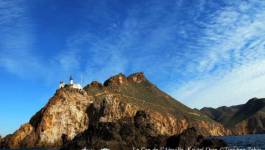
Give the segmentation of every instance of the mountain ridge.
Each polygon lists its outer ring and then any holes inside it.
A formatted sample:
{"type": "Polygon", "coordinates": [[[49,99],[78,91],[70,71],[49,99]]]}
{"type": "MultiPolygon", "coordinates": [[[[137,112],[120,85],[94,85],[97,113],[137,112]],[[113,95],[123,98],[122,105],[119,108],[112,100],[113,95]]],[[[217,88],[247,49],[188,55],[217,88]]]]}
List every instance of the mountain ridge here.
{"type": "Polygon", "coordinates": [[[200,111],[214,120],[222,124],[227,128],[231,129],[233,133],[234,134],[250,134],[265,133],[265,98],[253,98],[249,100],[244,104],[231,106],[230,107],[224,106],[216,108],[206,107],[202,108],[200,111]]]}
{"type": "Polygon", "coordinates": [[[146,78],[142,72],[127,76],[120,74],[116,75],[108,79],[102,84],[96,81],[93,81],[82,89],[76,89],[68,85],[58,89],[45,106],[32,117],[29,122],[21,126],[16,132],[5,137],[1,143],[1,147],[14,148],[56,147],[61,147],[65,140],[72,140],[74,137],[88,129],[91,120],[98,120],[103,123],[114,122],[128,118],[132,118],[138,111],[143,110],[150,114],[150,120],[154,126],[154,130],[160,135],[172,135],[179,134],[189,127],[194,127],[204,135],[226,135],[231,133],[221,125],[200,112],[192,109],[186,106],[159,89],[146,78]],[[91,106],[98,108],[96,110],[100,111],[100,116],[93,110],[91,110],[91,106]]]}

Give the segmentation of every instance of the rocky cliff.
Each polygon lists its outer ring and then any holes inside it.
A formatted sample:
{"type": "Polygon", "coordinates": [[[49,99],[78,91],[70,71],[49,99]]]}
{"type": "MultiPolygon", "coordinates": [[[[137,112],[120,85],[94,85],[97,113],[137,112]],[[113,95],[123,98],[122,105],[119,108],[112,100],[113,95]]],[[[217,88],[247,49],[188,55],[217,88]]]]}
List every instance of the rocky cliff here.
{"type": "Polygon", "coordinates": [[[215,108],[205,108],[201,109],[201,112],[207,115],[211,118],[218,122],[222,123],[226,128],[230,129],[233,133],[234,134],[242,135],[247,134],[252,134],[265,133],[265,99],[262,99],[255,98],[251,99],[246,103],[242,105],[239,105],[228,107],[225,106],[214,109],[215,108]]]}
{"type": "Polygon", "coordinates": [[[29,122],[23,125],[14,133],[5,137],[1,144],[2,147],[15,148],[25,147],[29,148],[34,147],[58,147],[71,140],[76,136],[84,132],[97,120],[101,123],[114,123],[121,120],[126,122],[126,118],[131,118],[135,116],[138,111],[143,110],[149,114],[150,121],[153,125],[154,131],[157,134],[167,136],[182,133],[186,128],[194,127],[204,135],[221,135],[230,134],[229,130],[224,129],[222,125],[216,122],[198,111],[193,110],[182,104],[157,88],[157,87],[147,80],[143,73],[136,73],[127,77],[121,73],[107,80],[102,84],[95,81],[85,87],[81,90],[76,89],[66,86],[64,88],[58,89],[53,97],[49,100],[48,104],[44,107],[31,118],[29,122]]]}
{"type": "MultiPolygon", "coordinates": [[[[107,148],[112,150],[143,149],[141,148],[152,149],[158,149],[162,148],[167,149],[174,149],[181,148],[185,149],[198,148],[212,148],[219,149],[227,146],[225,142],[221,140],[215,139],[207,139],[203,136],[194,128],[189,128],[185,130],[180,134],[174,135],[159,135],[156,131],[152,122],[149,114],[144,111],[137,111],[133,117],[124,118],[120,120],[113,122],[102,122],[99,120],[93,120],[98,118],[94,118],[90,124],[88,129],[84,132],[80,134],[70,141],[66,141],[63,146],[62,150],[69,150],[92,149],[98,149],[107,148]]],[[[92,106],[91,108],[96,114],[104,116],[100,108],[92,106]]]]}

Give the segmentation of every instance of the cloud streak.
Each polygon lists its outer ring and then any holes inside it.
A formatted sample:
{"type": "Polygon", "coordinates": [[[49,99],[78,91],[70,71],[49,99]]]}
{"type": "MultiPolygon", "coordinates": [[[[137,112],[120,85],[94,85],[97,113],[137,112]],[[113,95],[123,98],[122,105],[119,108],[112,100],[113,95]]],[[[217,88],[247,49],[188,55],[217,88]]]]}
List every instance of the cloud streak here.
{"type": "Polygon", "coordinates": [[[240,0],[231,2],[227,0],[223,2],[205,1],[192,2],[179,0],[175,2],[145,1],[127,4],[122,0],[112,4],[105,2],[95,3],[95,7],[91,8],[90,4],[85,4],[77,10],[81,12],[78,16],[83,20],[79,20],[85,27],[73,28],[69,34],[61,39],[64,47],[44,59],[38,55],[38,50],[31,47],[37,39],[33,29],[37,26],[29,13],[24,1],[1,1],[0,6],[5,9],[0,9],[0,31],[2,35],[0,46],[0,66],[8,71],[21,77],[33,75],[48,82],[54,82],[60,79],[64,79],[71,74],[75,76],[84,75],[86,83],[92,80],[103,81],[111,75],[121,72],[128,74],[137,71],[144,71],[149,78],[160,87],[173,95],[184,103],[192,107],[230,105],[238,103],[255,96],[265,96],[260,92],[264,89],[262,84],[264,69],[260,66],[264,64],[265,52],[264,48],[265,42],[264,31],[265,5],[264,1],[248,1],[240,0]],[[14,22],[18,24],[13,26],[7,27],[14,22]]]}
{"type": "Polygon", "coordinates": [[[175,96],[187,101],[191,107],[214,106],[229,105],[243,103],[248,99],[257,96],[265,97],[262,91],[265,90],[263,85],[261,83],[265,81],[263,77],[265,70],[262,66],[264,65],[265,51],[264,52],[265,36],[262,34],[265,30],[264,26],[265,8],[264,2],[259,1],[253,1],[248,3],[246,2],[231,4],[218,11],[211,16],[209,24],[206,24],[206,28],[202,38],[198,41],[206,53],[201,57],[197,59],[198,64],[190,64],[190,67],[194,73],[201,76],[199,78],[187,81],[185,85],[177,89],[174,93],[175,96]]]}

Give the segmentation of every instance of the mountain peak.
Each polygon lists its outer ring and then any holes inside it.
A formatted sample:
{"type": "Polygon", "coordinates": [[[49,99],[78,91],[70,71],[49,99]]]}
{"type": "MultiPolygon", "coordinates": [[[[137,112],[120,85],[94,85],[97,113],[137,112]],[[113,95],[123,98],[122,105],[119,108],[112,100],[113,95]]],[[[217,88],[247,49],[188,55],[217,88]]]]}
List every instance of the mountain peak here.
{"type": "Polygon", "coordinates": [[[143,72],[137,72],[132,74],[127,77],[124,74],[120,73],[114,76],[113,76],[104,82],[104,86],[112,86],[125,85],[129,82],[134,83],[143,83],[141,82],[146,81],[146,79],[143,72]]]}
{"type": "Polygon", "coordinates": [[[104,86],[116,86],[124,84],[127,84],[127,79],[125,75],[121,73],[120,73],[116,75],[111,77],[107,80],[104,82],[104,86]]]}
{"type": "Polygon", "coordinates": [[[127,77],[128,81],[137,83],[141,83],[146,80],[146,79],[143,72],[136,72],[138,73],[134,73],[130,75],[127,77]]]}

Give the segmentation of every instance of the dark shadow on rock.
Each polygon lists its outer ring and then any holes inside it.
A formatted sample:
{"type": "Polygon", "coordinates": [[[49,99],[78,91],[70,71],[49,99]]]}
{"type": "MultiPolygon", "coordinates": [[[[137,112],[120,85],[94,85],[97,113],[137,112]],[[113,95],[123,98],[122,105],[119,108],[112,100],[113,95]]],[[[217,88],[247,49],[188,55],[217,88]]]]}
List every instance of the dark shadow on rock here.
{"type": "Polygon", "coordinates": [[[227,147],[227,145],[223,140],[219,139],[206,139],[202,141],[199,146],[201,148],[212,148],[219,149],[225,147],[227,147]]]}
{"type": "Polygon", "coordinates": [[[88,149],[97,149],[106,148],[118,150],[137,148],[143,148],[143,147],[151,149],[156,148],[158,149],[162,147],[173,148],[178,148],[180,147],[185,149],[189,148],[208,147],[219,147],[226,146],[224,142],[216,140],[210,139],[206,139],[198,133],[195,128],[189,128],[179,135],[167,136],[158,135],[152,123],[151,123],[149,114],[144,111],[137,111],[133,117],[129,118],[125,118],[118,120],[114,122],[100,122],[100,117],[104,116],[104,112],[107,110],[105,101],[97,104],[91,104],[87,110],[87,114],[89,115],[89,126],[87,130],[82,133],[78,135],[71,141],[66,144],[61,150],[71,150],[87,148],[88,149]]]}
{"type": "Polygon", "coordinates": [[[196,129],[192,127],[187,129],[183,132],[181,134],[172,136],[167,139],[167,144],[166,146],[170,148],[176,148],[180,147],[183,148],[194,147],[198,147],[200,143],[203,139],[203,136],[199,135],[196,129]]]}

